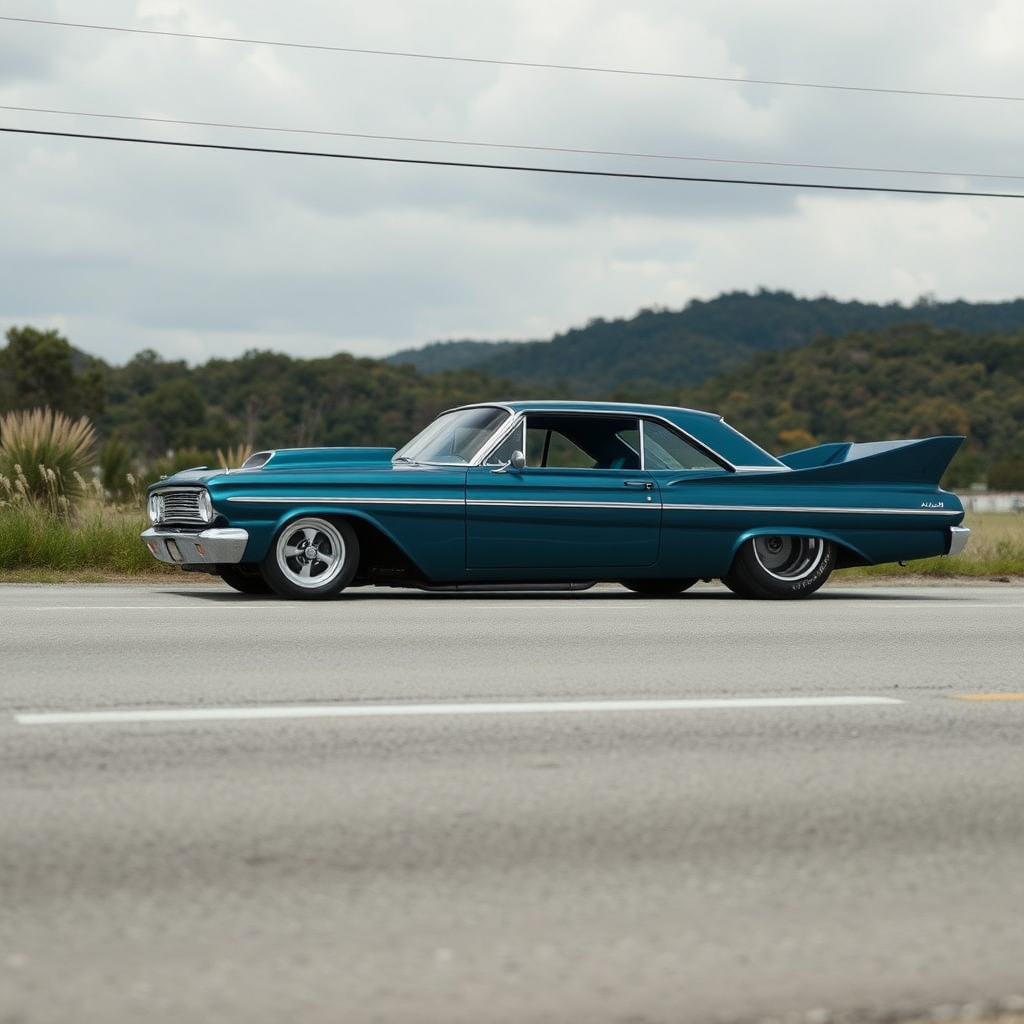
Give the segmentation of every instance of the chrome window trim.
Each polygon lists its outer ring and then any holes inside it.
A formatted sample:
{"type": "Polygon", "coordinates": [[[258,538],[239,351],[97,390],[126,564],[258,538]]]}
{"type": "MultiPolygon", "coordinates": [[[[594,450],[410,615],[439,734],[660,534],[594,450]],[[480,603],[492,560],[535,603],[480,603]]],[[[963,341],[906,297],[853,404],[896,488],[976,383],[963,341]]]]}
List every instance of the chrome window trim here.
{"type": "MultiPolygon", "coordinates": [[[[682,438],[696,450],[718,464],[721,469],[727,472],[737,472],[738,468],[708,446],[702,443],[686,431],[662,417],[644,414],[640,416],[641,428],[641,465],[642,471],[651,472],[668,472],[672,473],[687,472],[714,472],[714,470],[687,470],[683,469],[665,470],[656,470],[647,468],[646,438],[644,430],[648,420],[657,421],[668,428],[670,432],[674,433],[682,438]]],[[[767,471],[774,471],[775,467],[762,467],[767,471]]]]}
{"type": "Polygon", "coordinates": [[[511,414],[510,418],[503,427],[495,436],[490,446],[485,447],[469,465],[476,468],[488,466],[487,458],[502,445],[505,441],[519,426],[525,422],[526,414],[522,412],[516,412],[506,406],[500,405],[496,408],[503,408],[511,414]]]}
{"type": "MultiPolygon", "coordinates": [[[[518,413],[509,406],[501,402],[491,403],[486,402],[454,407],[444,410],[436,416],[432,422],[449,413],[471,409],[495,409],[500,410],[508,414],[509,418],[506,423],[522,417],[522,412],[518,413]]],[[[496,446],[492,444],[491,446],[485,446],[479,450],[472,460],[460,463],[419,460],[408,464],[416,466],[431,466],[447,468],[458,468],[477,467],[482,465],[483,452],[490,452],[496,446]]],[[[392,458],[392,465],[404,465],[401,463],[395,463],[392,458]]],[[[503,439],[506,433],[499,434],[503,439]]]]}
{"type": "MultiPolygon", "coordinates": [[[[670,420],[656,413],[621,411],[600,411],[553,407],[544,409],[522,410],[515,412],[507,428],[502,430],[491,445],[481,451],[474,460],[466,465],[477,467],[486,464],[485,459],[503,443],[516,427],[532,414],[550,415],[561,415],[573,417],[634,417],[639,423],[641,449],[639,453],[642,472],[686,472],[682,470],[647,470],[644,432],[645,424],[649,421],[658,423],[682,438],[700,452],[704,453],[727,472],[749,471],[772,472],[791,469],[780,462],[777,466],[748,468],[735,466],[718,453],[670,420]]],[[[481,406],[499,408],[512,413],[512,409],[502,404],[486,405],[481,406]]],[[[621,472],[638,472],[625,469],[621,472]]],[[[420,463],[424,465],[435,463],[420,463]]]]}

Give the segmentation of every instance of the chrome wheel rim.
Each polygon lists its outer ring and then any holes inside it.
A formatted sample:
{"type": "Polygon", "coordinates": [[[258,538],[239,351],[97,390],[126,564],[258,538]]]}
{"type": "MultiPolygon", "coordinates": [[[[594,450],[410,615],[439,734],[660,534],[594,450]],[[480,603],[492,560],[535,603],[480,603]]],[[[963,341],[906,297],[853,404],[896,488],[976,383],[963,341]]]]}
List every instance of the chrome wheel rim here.
{"type": "Polygon", "coordinates": [[[291,583],[298,587],[311,590],[321,588],[333,582],[343,570],[345,563],[346,546],[341,533],[328,521],[317,519],[303,519],[287,526],[282,532],[276,544],[276,562],[283,576],[291,583]]]}
{"type": "Polygon", "coordinates": [[[817,538],[771,535],[754,538],[752,546],[755,558],[762,569],[769,575],[778,580],[786,582],[798,581],[813,575],[820,565],[825,555],[826,545],[821,539],[817,538]]]}

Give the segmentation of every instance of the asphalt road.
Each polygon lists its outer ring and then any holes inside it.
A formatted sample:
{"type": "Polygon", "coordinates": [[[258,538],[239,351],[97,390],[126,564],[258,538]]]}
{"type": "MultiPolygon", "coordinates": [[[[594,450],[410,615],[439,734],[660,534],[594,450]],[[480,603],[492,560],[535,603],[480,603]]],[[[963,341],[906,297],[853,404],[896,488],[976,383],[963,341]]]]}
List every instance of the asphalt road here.
{"type": "Polygon", "coordinates": [[[1024,587],[829,588],[807,602],[748,603],[704,587],[672,600],[648,601],[613,588],[548,597],[441,596],[367,590],[319,605],[242,597],[218,586],[0,586],[0,1024],[163,1022],[684,1024],[915,1011],[1024,994],[1024,587]]]}

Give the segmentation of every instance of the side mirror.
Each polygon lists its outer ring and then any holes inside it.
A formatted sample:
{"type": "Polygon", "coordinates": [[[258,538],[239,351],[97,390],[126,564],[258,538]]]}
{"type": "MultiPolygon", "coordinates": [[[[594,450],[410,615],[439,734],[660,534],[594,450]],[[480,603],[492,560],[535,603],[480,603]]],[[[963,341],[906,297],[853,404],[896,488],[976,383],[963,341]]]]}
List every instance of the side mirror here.
{"type": "Polygon", "coordinates": [[[509,461],[500,463],[496,468],[492,470],[492,473],[506,473],[511,469],[517,471],[522,470],[526,465],[526,458],[522,451],[517,450],[512,453],[509,461]]]}

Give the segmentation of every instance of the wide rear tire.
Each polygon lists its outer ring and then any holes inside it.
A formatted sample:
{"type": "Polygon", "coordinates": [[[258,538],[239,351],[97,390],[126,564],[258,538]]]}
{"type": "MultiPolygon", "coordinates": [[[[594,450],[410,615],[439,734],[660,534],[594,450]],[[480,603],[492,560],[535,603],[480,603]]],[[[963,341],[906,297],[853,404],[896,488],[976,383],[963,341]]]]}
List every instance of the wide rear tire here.
{"type": "Polygon", "coordinates": [[[750,539],[743,544],[737,553],[730,571],[723,579],[726,586],[740,596],[759,599],[792,599],[810,596],[826,582],[835,566],[837,550],[831,542],[815,537],[777,535],[765,535],[750,539]]]}

